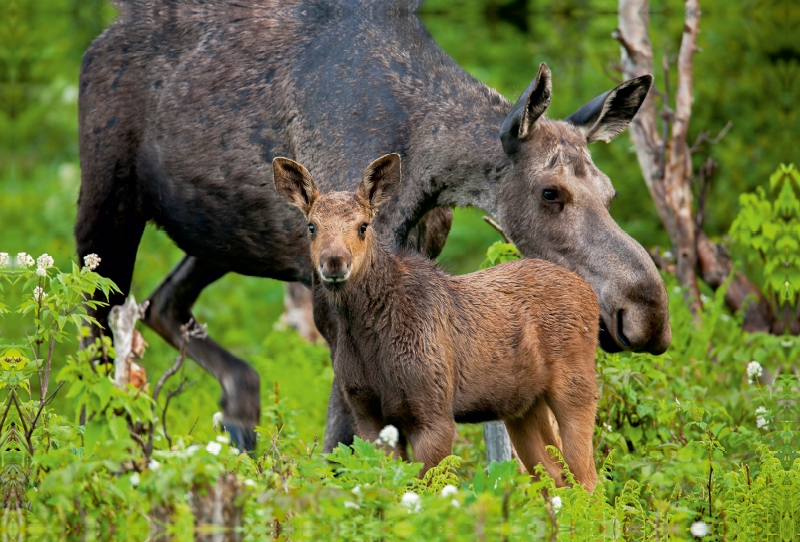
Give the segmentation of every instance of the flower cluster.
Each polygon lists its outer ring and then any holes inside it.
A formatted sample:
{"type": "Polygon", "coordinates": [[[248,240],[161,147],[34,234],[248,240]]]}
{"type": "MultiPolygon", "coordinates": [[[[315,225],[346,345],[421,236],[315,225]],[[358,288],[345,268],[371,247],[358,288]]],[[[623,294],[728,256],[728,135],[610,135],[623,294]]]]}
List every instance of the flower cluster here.
{"type": "Polygon", "coordinates": [[[751,384],[755,382],[753,381],[760,379],[763,373],[763,369],[761,365],[758,361],[754,360],[747,364],[746,373],[747,371],[748,383],[751,384]]]}
{"type": "MultiPolygon", "coordinates": [[[[442,488],[441,493],[441,497],[446,498],[446,497],[455,496],[458,492],[458,488],[451,484],[447,484],[442,488]]],[[[459,507],[460,503],[457,499],[453,498],[450,502],[453,507],[459,507]]]]}
{"type": "Polygon", "coordinates": [[[46,270],[54,266],[54,259],[49,255],[45,253],[40,256],[36,261],[37,265],[37,269],[36,274],[41,277],[46,276],[47,272],[46,270]]]}
{"type": "Polygon", "coordinates": [[[92,271],[93,271],[99,266],[101,262],[101,258],[96,254],[92,253],[84,257],[84,261],[85,267],[92,271]]]}
{"type": "Polygon", "coordinates": [[[698,537],[702,537],[706,536],[710,533],[710,529],[708,524],[702,521],[698,521],[693,523],[690,528],[690,532],[693,536],[698,537]]]}
{"type": "Polygon", "coordinates": [[[31,266],[35,263],[34,259],[28,254],[24,252],[19,252],[16,258],[17,267],[23,268],[27,268],[31,266]]]}
{"type": "Polygon", "coordinates": [[[421,508],[420,496],[414,492],[406,492],[401,499],[401,505],[407,508],[413,512],[419,512],[421,508]]]}
{"type": "Polygon", "coordinates": [[[386,425],[380,432],[376,444],[385,444],[390,447],[395,447],[399,439],[399,431],[395,426],[391,425],[386,425]]]}
{"type": "Polygon", "coordinates": [[[5,268],[9,267],[10,263],[10,261],[9,254],[4,252],[0,252],[0,268],[5,268]]]}
{"type": "Polygon", "coordinates": [[[766,416],[768,412],[764,406],[760,406],[755,410],[756,418],[756,422],[757,428],[761,429],[762,428],[767,426],[769,422],[766,416]]]}

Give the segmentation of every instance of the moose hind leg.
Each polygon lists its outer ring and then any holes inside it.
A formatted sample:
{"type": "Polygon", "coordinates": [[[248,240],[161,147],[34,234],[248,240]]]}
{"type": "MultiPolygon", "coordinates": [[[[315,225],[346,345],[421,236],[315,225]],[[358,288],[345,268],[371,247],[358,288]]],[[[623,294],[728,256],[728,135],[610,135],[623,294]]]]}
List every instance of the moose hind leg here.
{"type": "Polygon", "coordinates": [[[560,465],[555,461],[547,450],[545,446],[556,446],[556,439],[550,423],[547,404],[543,399],[539,399],[523,416],[504,420],[511,441],[520,459],[525,466],[529,473],[533,474],[536,466],[541,462],[550,477],[554,479],[557,486],[564,486],[560,465]]]}
{"type": "MultiPolygon", "coordinates": [[[[186,346],[186,354],[215,377],[222,387],[221,405],[223,410],[223,425],[230,435],[232,441],[239,449],[250,450],[255,448],[255,428],[258,423],[260,410],[260,378],[257,372],[246,362],[234,356],[208,336],[190,338],[186,346]]],[[[226,270],[190,256],[185,256],[149,298],[149,304],[143,321],[177,349],[183,340],[181,327],[192,319],[191,307],[204,288],[224,275],[226,270]]]]}
{"type": "Polygon", "coordinates": [[[593,490],[597,482],[597,474],[594,460],[593,437],[597,404],[597,390],[593,371],[582,379],[574,375],[572,379],[573,385],[559,392],[548,395],[547,401],[554,414],[558,424],[561,435],[563,456],[577,482],[582,483],[589,493],[593,490]]]}

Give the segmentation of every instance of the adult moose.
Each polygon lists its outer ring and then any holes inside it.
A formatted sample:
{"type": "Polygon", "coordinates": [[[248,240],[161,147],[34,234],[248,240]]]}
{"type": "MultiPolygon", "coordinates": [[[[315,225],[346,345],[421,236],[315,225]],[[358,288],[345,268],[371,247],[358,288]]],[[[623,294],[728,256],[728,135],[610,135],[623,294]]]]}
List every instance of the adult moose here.
{"type": "MultiPolygon", "coordinates": [[[[627,81],[587,103],[563,122],[542,117],[551,100],[551,74],[544,64],[514,105],[469,75],[438,47],[416,15],[418,0],[255,0],[246,4],[229,0],[190,1],[119,0],[120,16],[85,52],[80,79],[79,111],[82,178],[75,232],[79,257],[93,252],[103,257],[98,272],[114,280],[123,292],[110,300],[120,304],[129,291],[137,248],[146,222],[153,221],[187,254],[152,295],[145,322],[174,346],[180,342],[180,326],[191,318],[191,306],[204,287],[230,272],[311,284],[311,269],[305,220],[275,194],[270,163],[275,156],[291,157],[310,168],[321,191],[348,190],[372,158],[395,151],[403,156],[406,180],[374,221],[374,229],[389,246],[428,243],[424,231],[436,207],[475,206],[492,213],[524,254],[564,265],[585,279],[598,297],[601,313],[600,343],[605,349],[663,352],[671,341],[665,287],[645,250],[618,227],[607,211],[615,192],[609,179],[593,165],[586,144],[596,140],[609,141],[623,131],[638,109],[652,82],[648,76],[627,81]]],[[[259,411],[259,374],[210,338],[191,340],[186,353],[220,381],[225,425],[238,446],[252,448],[259,411]]],[[[352,439],[351,421],[337,386],[332,387],[324,449],[352,439]]],[[[330,339],[325,322],[318,322],[321,332],[330,339]]],[[[105,308],[96,315],[103,324],[108,312],[105,308]]]]}

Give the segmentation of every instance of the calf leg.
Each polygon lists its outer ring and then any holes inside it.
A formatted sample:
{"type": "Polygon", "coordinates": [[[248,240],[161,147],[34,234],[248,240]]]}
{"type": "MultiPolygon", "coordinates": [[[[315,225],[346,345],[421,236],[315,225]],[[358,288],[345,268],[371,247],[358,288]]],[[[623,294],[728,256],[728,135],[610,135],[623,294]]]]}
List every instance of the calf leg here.
{"type": "Polygon", "coordinates": [[[428,423],[415,428],[409,432],[409,440],[415,456],[415,460],[424,464],[419,476],[423,477],[427,471],[436,466],[446,457],[452,454],[453,445],[455,438],[455,422],[451,419],[443,419],[432,423],[428,423]]]}
{"type": "MultiPolygon", "coordinates": [[[[230,435],[233,443],[240,449],[251,450],[255,447],[255,428],[259,420],[260,406],[260,379],[258,373],[244,361],[234,356],[209,337],[189,339],[185,353],[219,381],[222,388],[221,406],[223,410],[223,425],[230,435]]],[[[176,348],[180,348],[182,338],[181,327],[192,318],[191,308],[203,288],[224,275],[227,270],[190,256],[185,256],[177,266],[149,298],[149,304],[143,321],[176,348]]]]}
{"type": "Polygon", "coordinates": [[[597,404],[597,394],[594,373],[579,379],[573,376],[572,382],[583,381],[581,386],[570,386],[569,389],[558,390],[548,395],[547,401],[555,416],[561,433],[562,451],[565,460],[577,482],[583,484],[587,491],[592,492],[597,482],[597,474],[594,461],[593,436],[597,404]]]}
{"type": "Polygon", "coordinates": [[[534,472],[534,467],[540,463],[544,466],[549,476],[553,478],[557,486],[564,486],[560,465],[555,461],[547,450],[545,446],[556,446],[556,439],[553,433],[549,418],[548,408],[546,402],[540,398],[522,417],[505,419],[504,421],[512,443],[520,459],[530,474],[534,472]]]}

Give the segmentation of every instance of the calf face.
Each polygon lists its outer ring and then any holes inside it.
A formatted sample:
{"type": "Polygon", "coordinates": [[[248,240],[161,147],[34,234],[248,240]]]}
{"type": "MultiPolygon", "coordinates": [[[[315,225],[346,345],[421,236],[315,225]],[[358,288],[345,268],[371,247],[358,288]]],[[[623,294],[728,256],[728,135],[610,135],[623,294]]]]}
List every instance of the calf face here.
{"type": "Polygon", "coordinates": [[[301,165],[287,158],[274,158],[273,163],[274,182],[277,192],[285,201],[301,209],[307,220],[310,235],[312,263],[324,287],[330,291],[342,290],[351,278],[358,276],[365,264],[368,252],[366,248],[374,234],[370,226],[380,204],[388,200],[400,184],[401,176],[400,155],[390,154],[373,161],[365,171],[356,193],[336,192],[320,195],[308,171],[301,165]]]}

